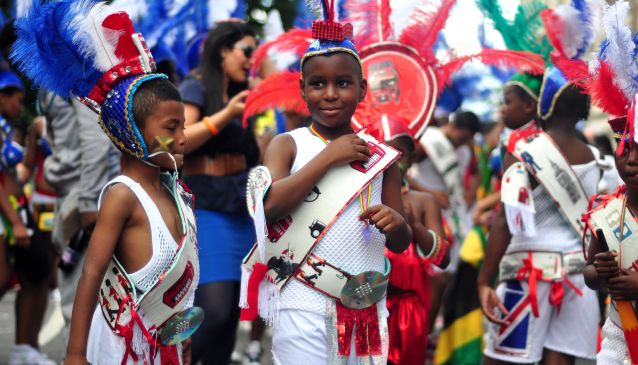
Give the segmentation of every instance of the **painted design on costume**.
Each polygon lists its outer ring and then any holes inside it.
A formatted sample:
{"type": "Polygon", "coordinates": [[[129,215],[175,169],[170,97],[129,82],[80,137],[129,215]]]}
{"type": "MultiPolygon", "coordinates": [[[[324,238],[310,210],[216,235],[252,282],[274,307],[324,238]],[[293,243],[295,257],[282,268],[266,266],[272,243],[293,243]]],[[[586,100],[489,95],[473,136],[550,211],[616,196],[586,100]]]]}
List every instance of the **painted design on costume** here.
{"type": "Polygon", "coordinates": [[[541,171],[542,169],[536,162],[531,154],[530,154],[526,151],[521,152],[521,157],[524,163],[527,164],[535,175],[537,171],[541,171]]]}
{"type": "Polygon", "coordinates": [[[568,193],[569,197],[574,205],[580,198],[580,194],[577,187],[568,174],[568,173],[558,166],[553,160],[549,160],[555,175],[556,179],[559,183],[566,191],[568,193]]]}
{"type": "Polygon", "coordinates": [[[268,233],[267,236],[272,243],[276,243],[285,233],[293,222],[293,218],[289,215],[277,222],[272,224],[267,225],[267,229],[268,233]]]}
{"type": "Polygon", "coordinates": [[[384,150],[376,144],[372,142],[368,141],[368,147],[370,151],[370,156],[368,160],[364,162],[362,161],[357,161],[350,163],[352,168],[363,173],[366,173],[383,158],[386,154],[384,150]]]}
{"type": "Polygon", "coordinates": [[[278,258],[274,256],[269,259],[267,265],[270,270],[274,271],[277,275],[275,279],[277,284],[278,283],[285,280],[298,270],[299,264],[292,261],[295,253],[286,248],[278,258]]]}
{"type": "Polygon", "coordinates": [[[310,232],[310,236],[315,239],[318,238],[325,229],[326,228],[326,224],[318,220],[314,220],[310,226],[309,225],[310,232]]]}
{"type": "Polygon", "coordinates": [[[505,307],[509,313],[504,319],[511,323],[508,325],[500,325],[492,324],[496,327],[495,336],[495,343],[494,350],[499,353],[523,357],[529,354],[531,346],[531,336],[533,323],[532,314],[527,283],[514,280],[506,282],[502,300],[505,307]]]}
{"type": "Polygon", "coordinates": [[[369,76],[369,86],[373,105],[380,104],[387,104],[394,100],[394,103],[399,103],[400,92],[399,77],[395,64],[390,60],[380,60],[380,61],[372,63],[367,67],[367,73],[369,76]]]}
{"type": "Polygon", "coordinates": [[[321,192],[317,185],[315,186],[307,196],[304,200],[305,202],[309,202],[309,203],[313,202],[317,200],[321,194],[321,192]]]}

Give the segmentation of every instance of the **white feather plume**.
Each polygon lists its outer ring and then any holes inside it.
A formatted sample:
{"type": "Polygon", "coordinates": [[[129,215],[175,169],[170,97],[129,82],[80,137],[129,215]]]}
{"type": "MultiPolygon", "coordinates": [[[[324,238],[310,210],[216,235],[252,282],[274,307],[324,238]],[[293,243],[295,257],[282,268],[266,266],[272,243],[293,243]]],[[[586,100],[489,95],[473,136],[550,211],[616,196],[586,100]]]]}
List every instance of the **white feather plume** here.
{"type": "Polygon", "coordinates": [[[88,59],[92,59],[95,67],[103,72],[107,71],[124,60],[119,59],[115,54],[115,51],[121,32],[104,28],[102,24],[106,17],[118,11],[105,3],[101,3],[94,6],[86,17],[78,20],[79,28],[76,38],[84,38],[83,43],[88,44],[83,49],[84,54],[88,59]]]}
{"type": "Polygon", "coordinates": [[[577,54],[578,51],[582,46],[585,40],[585,33],[583,28],[586,26],[580,19],[578,10],[571,6],[564,3],[555,9],[555,14],[562,18],[563,27],[560,39],[565,54],[570,58],[574,58],[577,54]]]}
{"type": "Polygon", "coordinates": [[[638,66],[632,56],[635,48],[632,38],[632,33],[630,29],[626,24],[626,20],[629,10],[629,5],[626,0],[620,0],[612,5],[608,5],[605,11],[603,22],[609,44],[606,49],[605,59],[613,70],[616,76],[616,82],[630,101],[637,91],[633,80],[633,76],[638,74],[638,66]]]}
{"type": "Polygon", "coordinates": [[[16,3],[16,16],[17,18],[21,18],[27,15],[28,12],[31,8],[32,4],[34,0],[17,0],[16,3]]]}

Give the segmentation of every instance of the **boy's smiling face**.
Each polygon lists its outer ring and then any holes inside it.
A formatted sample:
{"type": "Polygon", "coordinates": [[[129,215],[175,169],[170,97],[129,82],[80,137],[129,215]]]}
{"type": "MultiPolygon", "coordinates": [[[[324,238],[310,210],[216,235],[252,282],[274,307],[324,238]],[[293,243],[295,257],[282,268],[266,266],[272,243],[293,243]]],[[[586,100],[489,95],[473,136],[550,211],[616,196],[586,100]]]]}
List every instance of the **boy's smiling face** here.
{"type": "MultiPolygon", "coordinates": [[[[157,104],[143,124],[142,132],[145,143],[149,146],[149,153],[157,152],[164,150],[172,154],[179,170],[183,163],[184,146],[186,141],[184,130],[184,126],[185,120],[183,103],[177,101],[169,100],[158,102],[157,104]],[[172,143],[168,142],[163,145],[162,141],[169,141],[172,137],[172,143]]],[[[164,155],[161,154],[148,160],[158,165],[164,169],[171,170],[175,168],[172,161],[164,155]]]]}
{"type": "Polygon", "coordinates": [[[312,118],[316,122],[327,128],[338,128],[349,124],[359,102],[364,100],[367,90],[367,81],[361,78],[361,70],[360,66],[353,56],[343,52],[338,52],[324,56],[314,56],[304,62],[300,84],[301,94],[306,102],[312,118]]]}

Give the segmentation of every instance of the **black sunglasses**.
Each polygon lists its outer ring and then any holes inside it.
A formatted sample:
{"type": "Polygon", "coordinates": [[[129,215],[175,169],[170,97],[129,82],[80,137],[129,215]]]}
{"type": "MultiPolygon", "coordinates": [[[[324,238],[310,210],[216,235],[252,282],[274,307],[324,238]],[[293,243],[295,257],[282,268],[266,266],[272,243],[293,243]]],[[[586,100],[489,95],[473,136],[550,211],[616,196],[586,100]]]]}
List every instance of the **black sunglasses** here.
{"type": "Polygon", "coordinates": [[[246,58],[250,59],[255,49],[255,47],[250,45],[243,45],[245,46],[236,47],[241,50],[246,58]]]}

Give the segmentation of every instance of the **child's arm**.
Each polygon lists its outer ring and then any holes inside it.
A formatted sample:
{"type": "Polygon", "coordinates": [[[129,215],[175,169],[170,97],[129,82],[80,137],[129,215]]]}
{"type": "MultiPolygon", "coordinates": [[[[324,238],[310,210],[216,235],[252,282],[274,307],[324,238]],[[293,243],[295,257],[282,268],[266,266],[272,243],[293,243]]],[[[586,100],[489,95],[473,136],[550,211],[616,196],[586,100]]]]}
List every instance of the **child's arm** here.
{"type": "MultiPolygon", "coordinates": [[[[491,226],[483,262],[477,280],[479,301],[483,312],[490,321],[499,324],[508,324],[508,322],[498,318],[494,311],[495,306],[499,309],[503,315],[507,315],[508,312],[494,290],[491,285],[492,279],[496,275],[501,259],[505,253],[511,239],[511,236],[504,211],[504,207],[501,208],[494,218],[491,226]]],[[[504,171],[516,161],[512,155],[506,155],[504,171]]]]}
{"type": "Polygon", "coordinates": [[[264,201],[264,207],[267,222],[275,222],[294,211],[331,167],[342,165],[354,161],[365,161],[369,158],[370,152],[366,142],[353,134],[344,135],[332,141],[316,156],[297,172],[290,176],[290,171],[296,151],[296,145],[291,136],[284,134],[274,138],[267,149],[264,158],[264,165],[270,170],[273,181],[264,201]]]}
{"type": "MultiPolygon", "coordinates": [[[[418,192],[411,192],[404,201],[405,212],[413,233],[413,240],[420,248],[425,253],[430,252],[434,243],[433,236],[428,232],[431,230],[437,234],[440,241],[445,238],[444,230],[442,224],[441,210],[435,199],[431,194],[418,192]]],[[[439,265],[440,268],[445,268],[449,263],[449,251],[446,247],[444,258],[439,265]]]]}
{"type": "Polygon", "coordinates": [[[72,313],[69,342],[67,349],[67,355],[64,365],[79,364],[86,364],[86,355],[88,335],[94,310],[98,300],[98,291],[105,272],[117,246],[121,234],[124,229],[136,203],[134,194],[124,185],[116,185],[110,188],[98,213],[98,217],[95,228],[90,240],[83,267],[81,276],[79,280],[72,313]]]}
{"type": "Polygon", "coordinates": [[[405,219],[403,213],[403,207],[401,195],[401,174],[397,164],[395,162],[384,174],[383,178],[382,199],[382,204],[370,207],[361,215],[360,219],[367,219],[386,235],[386,244],[389,250],[398,253],[402,252],[407,248],[411,241],[412,237],[412,232],[405,219]]]}

